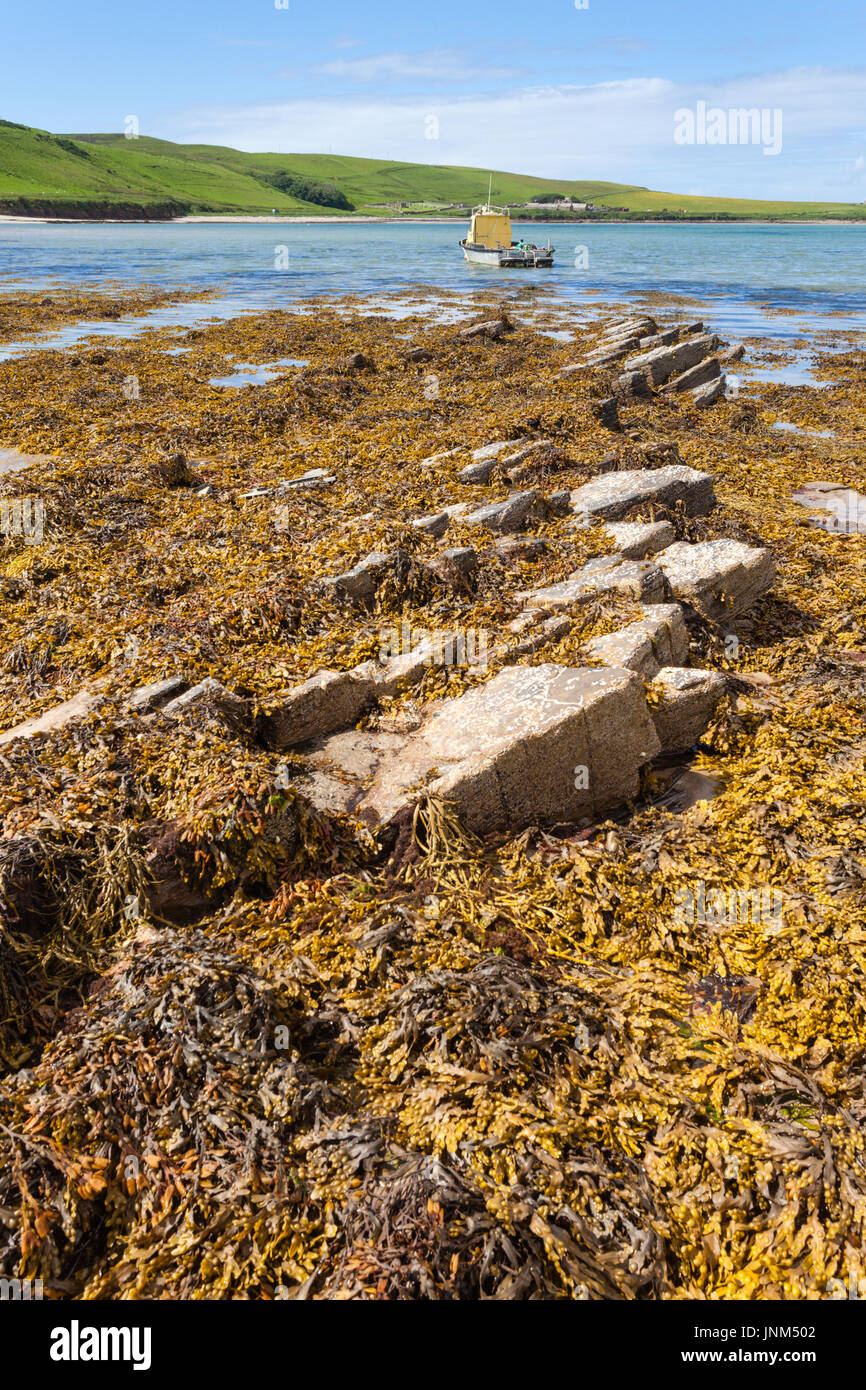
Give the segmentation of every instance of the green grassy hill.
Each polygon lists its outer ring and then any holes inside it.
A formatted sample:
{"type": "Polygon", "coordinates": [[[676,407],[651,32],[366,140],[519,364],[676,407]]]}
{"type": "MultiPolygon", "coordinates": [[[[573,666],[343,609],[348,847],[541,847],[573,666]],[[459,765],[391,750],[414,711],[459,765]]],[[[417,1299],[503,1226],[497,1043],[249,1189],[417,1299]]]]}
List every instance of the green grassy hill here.
{"type": "MultiPolygon", "coordinates": [[[[226,147],[177,144],[149,137],[128,140],[119,134],[58,135],[0,120],[0,211],[36,215],[81,216],[171,216],[185,213],[269,215],[274,209],[283,216],[351,215],[353,211],[392,216],[386,204],[403,203],[409,215],[447,204],[474,204],[487,196],[488,170],[404,163],[321,154],[251,154],[226,147]],[[292,192],[282,191],[267,180],[279,175],[293,175],[292,192]],[[336,189],[352,206],[343,209],[327,204],[336,189]]],[[[605,205],[611,211],[597,215],[614,217],[622,208],[632,215],[807,219],[823,218],[866,219],[866,208],[863,204],[778,202],[687,196],[616,183],[553,180],[498,171],[493,174],[494,200],[516,207],[538,193],[556,192],[605,205]]]]}

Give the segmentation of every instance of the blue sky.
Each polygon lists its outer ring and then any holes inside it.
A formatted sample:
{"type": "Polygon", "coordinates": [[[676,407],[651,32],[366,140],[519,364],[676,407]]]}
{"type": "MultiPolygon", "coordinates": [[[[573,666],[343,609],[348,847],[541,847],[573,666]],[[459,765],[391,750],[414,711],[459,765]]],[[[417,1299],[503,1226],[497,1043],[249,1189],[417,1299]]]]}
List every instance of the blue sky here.
{"type": "Polygon", "coordinates": [[[696,0],[577,0],[524,0],[348,3],[344,0],[261,0],[128,4],[98,0],[8,6],[3,22],[5,56],[0,116],[60,132],[121,130],[126,116],[137,115],[142,133],[174,140],[227,144],[250,150],[318,151],[509,169],[552,177],[608,179],[686,193],[866,201],[866,42],[862,6],[735,0],[712,6],[696,0]],[[759,143],[677,144],[673,138],[676,111],[695,110],[701,101],[710,109],[755,108],[781,112],[781,151],[767,155],[759,143]]]}

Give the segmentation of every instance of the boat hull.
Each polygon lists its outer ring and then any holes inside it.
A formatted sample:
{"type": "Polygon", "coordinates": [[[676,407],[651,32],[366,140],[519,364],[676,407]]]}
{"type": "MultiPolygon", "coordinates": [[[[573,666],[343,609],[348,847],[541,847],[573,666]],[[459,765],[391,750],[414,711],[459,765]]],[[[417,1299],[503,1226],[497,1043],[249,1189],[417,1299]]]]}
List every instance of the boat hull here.
{"type": "Polygon", "coordinates": [[[553,263],[553,248],[539,248],[533,251],[520,251],[515,248],[489,248],[471,244],[464,240],[460,243],[467,261],[496,268],[524,268],[551,267],[553,263]]]}

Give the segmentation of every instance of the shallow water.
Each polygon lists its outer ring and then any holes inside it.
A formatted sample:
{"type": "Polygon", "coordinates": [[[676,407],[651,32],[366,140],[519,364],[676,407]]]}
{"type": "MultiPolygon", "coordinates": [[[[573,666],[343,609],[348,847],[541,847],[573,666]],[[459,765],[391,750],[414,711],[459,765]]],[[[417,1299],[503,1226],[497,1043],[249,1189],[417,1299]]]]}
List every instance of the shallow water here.
{"type": "Polygon", "coordinates": [[[811,518],[812,523],[830,532],[841,534],[866,534],[866,497],[855,490],[836,483],[816,481],[807,483],[791,495],[793,500],[810,509],[820,508],[820,512],[811,518]]]}
{"type": "Polygon", "coordinates": [[[290,367],[302,367],[308,365],[308,359],[285,358],[261,365],[239,363],[232,375],[210,378],[209,385],[236,388],[264,384],[279,377],[281,368],[290,367]]]}
{"type": "MultiPolygon", "coordinates": [[[[509,311],[534,315],[540,303],[528,290],[549,292],[544,303],[579,322],[598,313],[604,304],[649,297],[680,298],[683,316],[701,315],[711,328],[729,338],[761,335],[788,343],[819,328],[866,330],[866,226],[559,224],[532,228],[543,240],[549,233],[558,250],[552,270],[502,271],[466,264],[458,246],[463,224],[83,224],[4,224],[0,224],[0,283],[10,290],[107,284],[215,287],[212,300],[165,307],[126,322],[85,323],[41,337],[39,345],[66,346],[92,334],[128,335],[146,326],[187,325],[275,308],[292,309],[314,296],[363,296],[365,310],[400,317],[418,313],[452,320],[474,310],[471,302],[437,299],[437,291],[466,296],[495,289],[510,298],[509,311]]],[[[760,378],[779,380],[787,368],[766,368],[760,378]]],[[[4,345],[0,358],[21,353],[24,343],[4,345]]]]}

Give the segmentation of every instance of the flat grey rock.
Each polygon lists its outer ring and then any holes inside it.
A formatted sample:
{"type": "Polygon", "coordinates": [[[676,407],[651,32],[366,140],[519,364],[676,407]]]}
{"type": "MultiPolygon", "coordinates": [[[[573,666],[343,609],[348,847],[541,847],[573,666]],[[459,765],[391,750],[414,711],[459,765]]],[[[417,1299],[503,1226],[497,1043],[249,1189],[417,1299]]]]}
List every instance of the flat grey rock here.
{"type": "Polygon", "coordinates": [[[775,566],[772,553],[764,547],[751,547],[729,538],[694,544],[677,542],[656,556],[656,563],[664,572],[675,597],[689,604],[713,622],[736,616],[745,611],[772,585],[775,577],[775,566]]]}
{"type": "Polygon", "coordinates": [[[705,515],[714,509],[715,499],[712,476],[682,464],[672,464],[656,469],[628,470],[605,474],[571,492],[572,511],[587,517],[613,521],[620,520],[634,507],[642,503],[655,503],[671,506],[683,501],[688,516],[705,515]]]}

